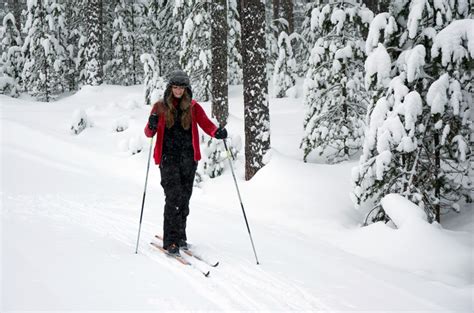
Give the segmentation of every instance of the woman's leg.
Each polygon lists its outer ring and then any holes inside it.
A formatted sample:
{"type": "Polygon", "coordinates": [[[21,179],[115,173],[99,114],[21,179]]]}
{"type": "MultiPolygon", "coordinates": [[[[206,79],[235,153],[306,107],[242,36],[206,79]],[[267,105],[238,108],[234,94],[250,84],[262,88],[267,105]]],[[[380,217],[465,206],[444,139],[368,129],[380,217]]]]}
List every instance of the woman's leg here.
{"type": "Polygon", "coordinates": [[[163,188],[165,196],[163,231],[163,246],[166,250],[172,243],[178,244],[180,238],[181,218],[180,210],[181,200],[181,181],[179,165],[171,160],[162,161],[160,168],[161,176],[161,184],[163,188]]]}

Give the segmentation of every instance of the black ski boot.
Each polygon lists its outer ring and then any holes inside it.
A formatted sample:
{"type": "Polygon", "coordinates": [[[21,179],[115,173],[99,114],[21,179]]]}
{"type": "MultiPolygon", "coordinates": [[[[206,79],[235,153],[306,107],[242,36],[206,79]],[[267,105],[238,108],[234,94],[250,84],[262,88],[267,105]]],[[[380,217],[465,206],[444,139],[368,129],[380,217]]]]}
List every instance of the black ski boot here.
{"type": "Polygon", "coordinates": [[[187,250],[188,250],[188,245],[186,241],[186,240],[181,239],[181,240],[178,241],[178,245],[180,249],[187,250]]]}
{"type": "Polygon", "coordinates": [[[173,244],[175,243],[171,244],[166,248],[167,252],[171,255],[180,255],[179,251],[179,247],[175,244],[173,244]]]}

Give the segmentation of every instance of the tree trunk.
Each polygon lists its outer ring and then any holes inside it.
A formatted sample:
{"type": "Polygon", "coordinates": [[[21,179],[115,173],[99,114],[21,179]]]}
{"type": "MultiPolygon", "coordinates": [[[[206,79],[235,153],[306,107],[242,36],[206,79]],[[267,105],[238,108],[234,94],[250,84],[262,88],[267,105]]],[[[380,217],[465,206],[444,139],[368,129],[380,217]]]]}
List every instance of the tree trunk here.
{"type": "Polygon", "coordinates": [[[273,0],[273,20],[280,18],[280,0],[273,0]]]}
{"type": "Polygon", "coordinates": [[[281,8],[282,10],[282,17],[286,19],[288,23],[288,34],[292,34],[294,31],[294,24],[293,5],[293,0],[282,0],[281,8]]]}
{"type": "Polygon", "coordinates": [[[21,33],[21,16],[22,8],[24,7],[23,3],[19,0],[13,0],[13,14],[15,18],[15,23],[18,31],[21,33]]]}
{"type": "Polygon", "coordinates": [[[242,0],[242,52],[244,96],[245,141],[245,179],[250,180],[257,172],[261,168],[265,165],[265,156],[270,148],[270,126],[268,100],[268,83],[266,79],[266,53],[265,30],[265,4],[260,0],[242,0]]]}
{"type": "Polygon", "coordinates": [[[434,205],[435,217],[436,221],[440,224],[440,214],[441,188],[441,179],[439,178],[439,174],[441,171],[441,161],[440,144],[440,140],[439,135],[437,132],[434,136],[435,156],[435,169],[433,177],[435,180],[435,193],[436,201],[434,205]]]}
{"type": "Polygon", "coordinates": [[[224,126],[227,124],[228,112],[228,90],[227,67],[227,36],[228,32],[227,19],[227,0],[216,0],[212,9],[211,38],[212,70],[211,69],[212,81],[212,116],[218,120],[220,126],[224,126]]]}

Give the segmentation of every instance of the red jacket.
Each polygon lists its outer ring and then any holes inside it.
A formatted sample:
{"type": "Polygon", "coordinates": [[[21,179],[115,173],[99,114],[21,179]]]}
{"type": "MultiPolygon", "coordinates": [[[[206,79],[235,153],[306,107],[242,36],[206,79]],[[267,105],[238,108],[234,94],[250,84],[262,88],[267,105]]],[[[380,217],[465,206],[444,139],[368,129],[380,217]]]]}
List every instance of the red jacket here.
{"type": "MultiPolygon", "coordinates": [[[[210,136],[214,137],[217,127],[207,116],[204,110],[199,103],[192,99],[191,104],[191,113],[192,119],[191,123],[192,135],[192,143],[194,151],[194,160],[197,161],[201,160],[198,125],[210,136]]],[[[166,123],[164,113],[158,113],[158,106],[154,105],[150,114],[156,113],[159,117],[158,121],[157,130],[155,131],[149,129],[147,124],[144,130],[146,136],[150,138],[157,134],[157,140],[154,151],[154,156],[155,164],[160,164],[162,155],[162,149],[165,127],[166,123]]]]}

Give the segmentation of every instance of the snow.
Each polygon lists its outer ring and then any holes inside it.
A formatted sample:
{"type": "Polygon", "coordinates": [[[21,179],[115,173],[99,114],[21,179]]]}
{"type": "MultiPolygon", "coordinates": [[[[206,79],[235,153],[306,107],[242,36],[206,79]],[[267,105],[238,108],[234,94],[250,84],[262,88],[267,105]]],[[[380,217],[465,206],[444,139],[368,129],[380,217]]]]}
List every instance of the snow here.
{"type": "Polygon", "coordinates": [[[372,50],[379,45],[380,40],[379,40],[381,32],[383,31],[384,37],[386,39],[393,33],[397,30],[396,23],[393,17],[388,13],[384,12],[377,15],[375,17],[372,21],[369,28],[369,32],[366,41],[366,52],[368,56],[372,50]]]}
{"type": "Polygon", "coordinates": [[[446,104],[448,103],[447,91],[449,87],[449,74],[445,73],[430,86],[426,95],[426,100],[428,104],[431,108],[431,113],[433,114],[440,113],[444,113],[446,104]]]}
{"type": "Polygon", "coordinates": [[[377,81],[377,86],[383,87],[387,86],[390,75],[391,61],[390,57],[383,45],[379,43],[377,48],[370,53],[367,58],[365,62],[365,72],[366,70],[365,79],[365,84],[367,89],[368,89],[373,79],[373,77],[376,73],[377,81]]]}
{"type": "Polygon", "coordinates": [[[423,12],[425,8],[425,6],[428,6],[428,3],[426,3],[426,0],[412,0],[410,4],[410,9],[407,22],[408,34],[409,38],[414,39],[418,32],[418,27],[419,23],[422,18],[423,12]]]}
{"type": "Polygon", "coordinates": [[[422,70],[425,65],[425,59],[426,53],[424,45],[417,45],[412,49],[404,51],[401,55],[404,55],[405,57],[407,76],[407,81],[410,83],[419,78],[420,74],[422,70]]]}
{"type": "Polygon", "coordinates": [[[402,196],[398,194],[388,194],[381,199],[381,204],[384,210],[389,216],[390,218],[398,228],[406,227],[410,222],[417,221],[427,221],[427,217],[424,211],[418,206],[412,202],[402,196]]]}
{"type": "MultiPolygon", "coordinates": [[[[322,311],[326,312],[349,311],[385,312],[389,311],[472,312],[473,278],[473,212],[462,210],[462,214],[443,216],[445,225],[429,224],[418,218],[407,219],[398,230],[380,222],[361,229],[362,213],[354,209],[349,197],[351,169],[357,164],[356,160],[330,165],[303,162],[299,144],[303,134],[301,126],[305,110],[300,98],[270,98],[272,149],[265,158],[266,165],[249,181],[244,180],[244,154],[238,155],[234,168],[260,262],[256,265],[230,170],[226,161],[223,175],[203,182],[194,188],[188,225],[188,239],[196,251],[221,263],[207,278],[167,257],[149,245],[155,233],[161,233],[163,198],[158,166],[151,164],[138,254],[134,254],[150,140],[142,134],[151,107],[143,105],[143,86],[85,86],[78,92],[51,103],[36,102],[23,95],[18,100],[0,95],[1,121],[1,174],[2,294],[0,311],[154,311],[322,311]],[[95,123],[77,135],[70,134],[71,116],[84,117],[83,112],[95,123]],[[119,133],[112,130],[118,124],[129,126],[119,133]]],[[[230,114],[227,128],[230,135],[244,138],[242,85],[229,88],[230,114]]],[[[399,198],[389,203],[391,212],[408,208],[399,198]]],[[[209,116],[211,104],[201,103],[209,116]]],[[[387,107],[379,113],[387,114],[387,107]]]]}
{"type": "Polygon", "coordinates": [[[434,39],[432,48],[431,49],[432,58],[434,59],[439,56],[441,49],[442,61],[442,65],[446,66],[450,63],[460,63],[463,59],[474,58],[474,19],[465,19],[463,20],[458,20],[454,21],[438,33],[434,39]]]}

